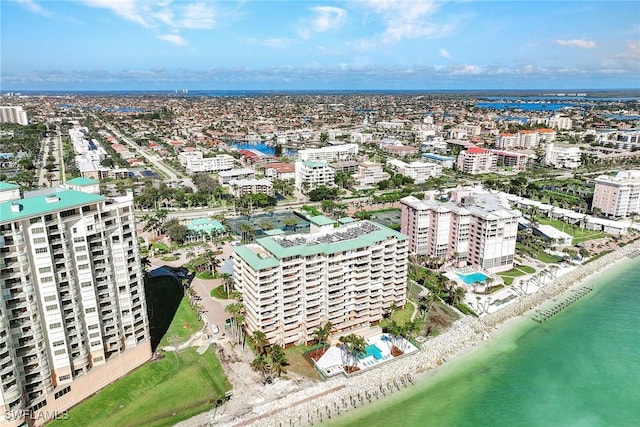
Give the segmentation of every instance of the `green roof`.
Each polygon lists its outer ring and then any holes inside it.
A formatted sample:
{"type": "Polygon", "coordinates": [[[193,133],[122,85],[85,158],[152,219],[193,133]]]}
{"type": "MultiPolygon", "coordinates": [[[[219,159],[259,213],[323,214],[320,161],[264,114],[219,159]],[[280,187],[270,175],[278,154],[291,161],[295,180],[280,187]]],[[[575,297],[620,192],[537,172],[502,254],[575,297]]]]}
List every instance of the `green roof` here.
{"type": "Polygon", "coordinates": [[[264,233],[265,234],[269,236],[279,235],[284,234],[284,231],[281,229],[275,228],[277,229],[265,230],[264,233]]]}
{"type": "Polygon", "coordinates": [[[18,189],[20,187],[17,185],[5,182],[0,181],[0,191],[5,191],[18,189]]]}
{"type": "Polygon", "coordinates": [[[99,184],[99,181],[88,178],[81,177],[77,177],[66,181],[66,185],[67,184],[75,186],[86,186],[99,184]]]}
{"type": "MultiPolygon", "coordinates": [[[[260,258],[249,249],[243,246],[236,247],[235,252],[255,270],[270,268],[278,265],[278,260],[295,256],[309,256],[319,254],[332,254],[367,247],[392,237],[400,241],[408,239],[408,236],[377,223],[370,221],[357,221],[360,222],[369,222],[380,228],[358,236],[354,238],[346,239],[330,242],[323,242],[319,241],[308,244],[304,243],[285,247],[280,244],[277,240],[271,237],[263,237],[255,241],[272,254],[274,258],[260,258]]],[[[348,227],[340,227],[328,234],[332,234],[349,228],[348,227]]],[[[288,237],[295,238],[296,234],[288,237]]]]}
{"type": "Polygon", "coordinates": [[[324,225],[330,225],[335,224],[334,220],[323,215],[316,215],[318,216],[314,216],[309,219],[313,224],[321,226],[324,225]]]}
{"type": "Polygon", "coordinates": [[[212,220],[205,218],[200,218],[190,221],[187,225],[187,229],[194,231],[205,231],[209,233],[213,231],[224,231],[225,227],[217,220],[212,220]]]}
{"type": "Polygon", "coordinates": [[[341,225],[350,223],[355,222],[355,221],[356,220],[351,217],[341,217],[343,218],[339,218],[338,221],[341,225]]]}
{"type": "Polygon", "coordinates": [[[264,258],[260,257],[252,251],[246,246],[237,246],[233,248],[234,252],[238,254],[242,259],[250,265],[253,270],[262,270],[279,266],[279,261],[272,257],[264,258]]]}
{"type": "Polygon", "coordinates": [[[328,163],[324,161],[304,161],[303,164],[308,167],[321,167],[328,166],[328,163]]]}
{"type": "Polygon", "coordinates": [[[60,190],[56,191],[52,190],[51,192],[18,200],[17,202],[22,206],[19,212],[12,212],[11,207],[14,201],[9,201],[0,203],[0,223],[5,223],[13,221],[68,209],[93,203],[105,200],[103,196],[71,190],[60,190]],[[58,200],[51,202],[46,201],[52,196],[56,196],[58,200]]]}

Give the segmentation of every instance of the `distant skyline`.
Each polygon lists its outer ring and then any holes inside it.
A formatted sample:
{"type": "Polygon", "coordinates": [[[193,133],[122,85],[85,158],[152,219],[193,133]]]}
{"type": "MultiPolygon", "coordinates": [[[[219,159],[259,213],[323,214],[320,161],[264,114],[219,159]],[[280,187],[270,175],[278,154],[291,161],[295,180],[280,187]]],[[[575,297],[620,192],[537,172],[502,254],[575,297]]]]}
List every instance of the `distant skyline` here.
{"type": "Polygon", "coordinates": [[[640,88],[640,1],[469,1],[389,0],[307,1],[69,0],[60,1],[2,0],[1,21],[0,87],[1,91],[40,90],[347,90],[584,89],[640,88]]]}

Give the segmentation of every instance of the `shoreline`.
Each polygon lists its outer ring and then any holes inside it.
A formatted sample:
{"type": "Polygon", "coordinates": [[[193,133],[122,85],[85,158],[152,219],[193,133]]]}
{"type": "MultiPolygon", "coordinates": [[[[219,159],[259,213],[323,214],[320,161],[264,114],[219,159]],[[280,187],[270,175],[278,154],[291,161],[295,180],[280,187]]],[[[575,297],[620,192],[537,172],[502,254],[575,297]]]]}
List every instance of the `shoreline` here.
{"type": "Polygon", "coordinates": [[[371,402],[399,394],[418,382],[422,383],[435,374],[447,361],[469,356],[492,341],[486,335],[507,333],[535,311],[554,304],[554,300],[581,286],[595,275],[611,268],[628,259],[627,255],[640,249],[640,240],[636,240],[616,251],[605,255],[585,265],[580,266],[553,280],[534,293],[521,297],[516,301],[500,310],[480,318],[466,317],[457,321],[443,333],[422,343],[422,351],[404,357],[349,378],[342,377],[328,380],[292,393],[285,398],[254,406],[248,413],[231,420],[209,418],[207,425],[248,426],[310,425],[320,422],[346,420],[338,415],[350,412],[371,402]]]}

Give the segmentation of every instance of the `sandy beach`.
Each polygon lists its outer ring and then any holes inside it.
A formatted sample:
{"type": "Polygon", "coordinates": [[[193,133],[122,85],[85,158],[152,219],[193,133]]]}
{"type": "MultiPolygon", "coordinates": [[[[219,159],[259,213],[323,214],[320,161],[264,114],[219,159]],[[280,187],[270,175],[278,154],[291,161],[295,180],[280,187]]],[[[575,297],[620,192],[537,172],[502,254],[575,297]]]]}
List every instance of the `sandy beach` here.
{"type": "Polygon", "coordinates": [[[186,426],[202,425],[299,426],[325,422],[353,409],[386,397],[426,379],[426,375],[453,358],[476,350],[490,342],[493,334],[506,332],[516,319],[535,314],[534,310],[543,308],[583,285],[586,280],[625,259],[630,254],[640,249],[640,239],[618,250],[577,268],[551,281],[535,293],[524,296],[500,310],[480,318],[466,317],[458,321],[443,333],[424,342],[421,351],[362,372],[349,378],[341,377],[318,383],[293,385],[283,381],[272,389],[255,384],[262,389],[264,401],[258,404],[246,403],[244,414],[232,418],[232,413],[215,416],[212,410],[179,424],[186,426]],[[279,393],[278,388],[284,388],[287,393],[279,393]]]}

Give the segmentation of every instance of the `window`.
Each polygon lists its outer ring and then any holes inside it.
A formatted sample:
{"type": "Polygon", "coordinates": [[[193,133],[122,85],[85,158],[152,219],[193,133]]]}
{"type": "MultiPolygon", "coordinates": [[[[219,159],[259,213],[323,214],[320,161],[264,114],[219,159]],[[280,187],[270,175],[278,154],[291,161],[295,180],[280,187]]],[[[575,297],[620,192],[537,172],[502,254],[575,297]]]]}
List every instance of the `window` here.
{"type": "Polygon", "coordinates": [[[49,266],[47,267],[40,267],[38,272],[42,274],[51,272],[51,267],[49,266]]]}
{"type": "Polygon", "coordinates": [[[48,253],[48,248],[46,247],[44,248],[36,248],[35,251],[36,254],[41,254],[48,253]]]}
{"type": "Polygon", "coordinates": [[[66,353],[66,349],[59,349],[54,351],[54,355],[58,356],[59,355],[64,355],[66,353]]]}
{"type": "Polygon", "coordinates": [[[89,334],[89,338],[97,338],[101,335],[100,334],[99,332],[97,332],[89,334]]]}
{"type": "Polygon", "coordinates": [[[53,282],[53,277],[51,276],[47,276],[49,277],[44,277],[40,279],[41,283],[49,283],[53,282]]]}
{"type": "Polygon", "coordinates": [[[88,328],[89,330],[93,330],[98,328],[98,325],[96,324],[92,324],[94,325],[89,325],[88,328]]]}
{"type": "Polygon", "coordinates": [[[73,239],[74,243],[82,243],[84,242],[84,238],[82,237],[77,237],[73,239]]]}
{"type": "Polygon", "coordinates": [[[50,325],[50,329],[57,329],[61,327],[61,323],[57,322],[55,323],[53,323],[50,325]]]}
{"type": "Polygon", "coordinates": [[[68,210],[60,212],[60,215],[62,218],[72,216],[76,214],[76,209],[72,209],[68,210]]]}
{"type": "Polygon", "coordinates": [[[56,301],[56,296],[54,295],[47,295],[49,296],[45,296],[44,299],[45,302],[49,302],[56,301]]]}
{"type": "Polygon", "coordinates": [[[52,304],[54,305],[50,305],[46,306],[46,311],[53,311],[58,309],[58,305],[56,304],[52,304]]]}
{"type": "Polygon", "coordinates": [[[34,218],[30,218],[30,224],[33,224],[38,223],[42,221],[42,218],[41,217],[38,217],[34,218]]]}
{"type": "Polygon", "coordinates": [[[85,309],[85,313],[92,313],[96,312],[96,308],[94,307],[89,307],[85,309]]]}
{"type": "Polygon", "coordinates": [[[90,346],[93,347],[99,347],[103,344],[99,341],[93,341],[95,342],[91,342],[90,346]]]}
{"type": "Polygon", "coordinates": [[[85,253],[84,255],[81,255],[77,256],[77,261],[83,261],[88,259],[88,257],[85,253]]]}
{"type": "Polygon", "coordinates": [[[87,264],[81,264],[77,266],[78,270],[84,270],[89,269],[89,265],[87,264]]]}
{"type": "Polygon", "coordinates": [[[67,375],[63,375],[59,377],[59,381],[65,381],[70,379],[71,377],[68,373],[67,375]]]}
{"type": "Polygon", "coordinates": [[[64,341],[55,341],[57,342],[53,342],[53,346],[55,347],[59,347],[64,345],[64,341]]]}
{"type": "Polygon", "coordinates": [[[77,252],[86,251],[86,246],[79,246],[75,247],[75,249],[77,252]]]}
{"type": "Polygon", "coordinates": [[[46,238],[44,237],[37,237],[33,239],[33,243],[36,244],[42,244],[46,243],[46,238]]]}
{"type": "MultiPolygon", "coordinates": [[[[71,386],[68,386],[59,391],[54,394],[55,399],[57,399],[66,394],[70,392],[71,386]]],[[[58,379],[62,380],[64,379],[68,379],[71,377],[68,375],[64,376],[62,376],[58,379]]]]}
{"type": "Polygon", "coordinates": [[[98,362],[103,361],[104,358],[101,356],[93,358],[93,362],[95,363],[98,362]]]}
{"type": "Polygon", "coordinates": [[[83,282],[81,283],[81,287],[88,287],[92,286],[92,282],[90,281],[86,281],[88,282],[83,282]]]}
{"type": "Polygon", "coordinates": [[[40,402],[39,402],[30,408],[30,412],[33,413],[46,405],[47,403],[46,399],[40,402]]]}

